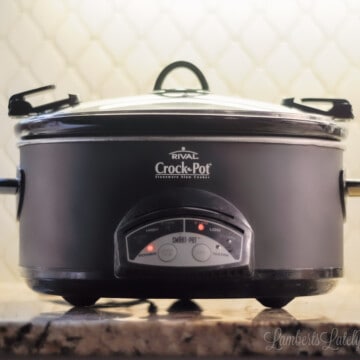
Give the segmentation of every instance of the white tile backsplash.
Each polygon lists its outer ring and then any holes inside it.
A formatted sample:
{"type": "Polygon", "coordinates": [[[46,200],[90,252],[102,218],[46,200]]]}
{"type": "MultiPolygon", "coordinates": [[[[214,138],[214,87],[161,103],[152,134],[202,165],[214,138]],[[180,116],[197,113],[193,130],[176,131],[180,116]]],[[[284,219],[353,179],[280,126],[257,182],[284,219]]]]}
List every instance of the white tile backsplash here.
{"type": "MultiPolygon", "coordinates": [[[[349,127],[350,133],[346,143],[345,166],[348,176],[360,178],[360,95],[360,48],[358,37],[360,30],[360,2],[356,0],[133,0],[0,0],[0,176],[14,177],[18,156],[13,128],[14,120],[7,118],[7,99],[12,93],[55,82],[57,89],[49,98],[61,97],[68,93],[78,93],[83,100],[139,94],[150,92],[156,77],[163,67],[174,60],[182,59],[192,61],[204,71],[213,92],[277,102],[288,96],[343,97],[352,101],[357,118],[349,127]]],[[[0,204],[0,281],[18,280],[18,235],[14,199],[10,196],[1,196],[0,204]]],[[[360,250],[360,199],[347,199],[348,217],[345,227],[345,257],[346,279],[359,282],[358,257],[360,250]]],[[[170,86],[197,86],[195,78],[185,71],[178,71],[166,82],[170,86]]]]}

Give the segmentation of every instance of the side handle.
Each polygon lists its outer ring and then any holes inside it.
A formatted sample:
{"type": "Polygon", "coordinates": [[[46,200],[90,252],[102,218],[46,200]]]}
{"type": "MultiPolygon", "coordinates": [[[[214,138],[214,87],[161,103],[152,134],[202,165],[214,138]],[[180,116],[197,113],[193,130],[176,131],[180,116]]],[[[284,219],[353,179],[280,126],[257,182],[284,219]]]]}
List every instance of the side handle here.
{"type": "Polygon", "coordinates": [[[20,180],[18,179],[0,179],[0,194],[16,194],[19,192],[20,184],[20,180]]]}
{"type": "Polygon", "coordinates": [[[12,194],[16,195],[17,201],[17,219],[21,218],[20,217],[24,199],[25,181],[25,175],[24,170],[20,169],[18,169],[17,174],[17,178],[15,179],[8,179],[0,178],[0,195],[3,194],[12,194]]]}
{"type": "Polygon", "coordinates": [[[360,197],[360,180],[346,180],[345,183],[345,191],[346,195],[353,197],[358,196],[356,197],[360,197]]]}

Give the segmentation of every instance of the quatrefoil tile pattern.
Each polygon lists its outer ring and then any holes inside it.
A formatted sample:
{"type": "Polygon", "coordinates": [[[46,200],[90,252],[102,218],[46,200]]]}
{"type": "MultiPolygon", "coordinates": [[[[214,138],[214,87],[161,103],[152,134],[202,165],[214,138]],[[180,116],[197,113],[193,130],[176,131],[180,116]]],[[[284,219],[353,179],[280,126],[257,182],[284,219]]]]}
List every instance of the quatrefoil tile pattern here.
{"type": "MultiPolygon", "coordinates": [[[[15,121],[7,117],[7,101],[10,95],[16,92],[52,83],[58,85],[55,92],[33,99],[40,102],[62,97],[68,93],[78,93],[84,101],[102,98],[141,94],[150,92],[156,77],[163,67],[172,61],[182,59],[192,61],[203,70],[214,93],[244,97],[279,103],[283,97],[336,97],[347,98],[352,102],[356,118],[349,126],[344,163],[348,177],[360,177],[360,46],[358,38],[360,33],[360,1],[353,0],[125,0],[0,0],[0,176],[13,177],[19,160],[13,128],[15,121]]],[[[0,281],[19,281],[18,258],[18,225],[15,219],[15,202],[13,196],[1,196],[0,201],[0,281]]],[[[359,282],[358,255],[360,251],[360,200],[348,199],[348,217],[345,226],[345,258],[346,280],[359,282]]],[[[197,87],[196,80],[185,70],[178,70],[165,82],[168,87],[197,87]]]]}

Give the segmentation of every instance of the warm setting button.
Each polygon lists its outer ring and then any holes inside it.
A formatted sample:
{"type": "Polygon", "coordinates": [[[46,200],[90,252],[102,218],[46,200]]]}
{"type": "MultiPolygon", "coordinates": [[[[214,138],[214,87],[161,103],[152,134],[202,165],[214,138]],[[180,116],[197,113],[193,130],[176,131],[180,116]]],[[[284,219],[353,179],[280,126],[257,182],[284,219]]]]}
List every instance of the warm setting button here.
{"type": "Polygon", "coordinates": [[[198,244],[194,246],[192,250],[192,255],[194,259],[200,262],[204,262],[208,260],[210,258],[211,254],[209,247],[203,244],[198,244]]]}
{"type": "Polygon", "coordinates": [[[177,251],[175,246],[171,244],[165,244],[161,246],[158,251],[158,256],[162,261],[167,262],[171,261],[176,257],[177,251]]]}

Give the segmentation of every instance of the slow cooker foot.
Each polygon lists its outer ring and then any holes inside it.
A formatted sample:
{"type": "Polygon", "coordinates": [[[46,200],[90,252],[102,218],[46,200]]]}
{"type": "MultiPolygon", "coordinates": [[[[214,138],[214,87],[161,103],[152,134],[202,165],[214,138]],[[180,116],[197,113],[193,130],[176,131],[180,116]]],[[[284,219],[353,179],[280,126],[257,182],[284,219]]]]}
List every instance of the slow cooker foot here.
{"type": "Polygon", "coordinates": [[[266,307],[273,308],[281,308],[288,304],[289,302],[293,300],[293,297],[259,297],[261,298],[257,298],[257,299],[260,303],[266,307]]]}
{"type": "Polygon", "coordinates": [[[195,302],[189,299],[181,299],[176,301],[168,308],[168,312],[171,313],[187,312],[198,313],[200,314],[203,311],[201,307],[195,302]]]}
{"type": "Polygon", "coordinates": [[[99,298],[99,297],[86,296],[78,295],[72,295],[70,296],[64,296],[63,298],[70,304],[77,307],[86,307],[94,305],[99,298]]]}

